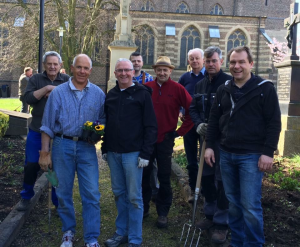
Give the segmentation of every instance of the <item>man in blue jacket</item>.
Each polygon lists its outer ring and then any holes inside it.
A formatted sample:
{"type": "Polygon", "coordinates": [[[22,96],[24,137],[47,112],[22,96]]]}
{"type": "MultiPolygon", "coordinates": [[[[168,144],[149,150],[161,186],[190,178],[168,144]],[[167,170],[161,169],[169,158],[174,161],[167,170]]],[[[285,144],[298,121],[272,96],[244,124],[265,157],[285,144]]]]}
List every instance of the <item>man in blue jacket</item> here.
{"type": "MultiPolygon", "coordinates": [[[[178,83],[184,86],[189,93],[192,98],[194,94],[196,84],[203,79],[205,74],[204,57],[204,53],[202,49],[196,48],[188,51],[188,62],[192,70],[185,73],[180,77],[178,83]]],[[[192,203],[194,200],[195,189],[197,177],[198,167],[198,162],[197,158],[198,150],[198,143],[200,143],[200,138],[196,131],[196,125],[190,131],[185,134],[183,138],[184,140],[184,146],[187,159],[188,163],[187,167],[189,178],[189,185],[191,189],[191,194],[188,199],[188,202],[192,203]]],[[[185,114],[183,109],[181,109],[179,115],[180,119],[183,120],[185,114]]]]}
{"type": "Polygon", "coordinates": [[[213,166],[215,159],[214,145],[219,138],[220,142],[220,165],[222,177],[226,195],[229,202],[229,226],[231,230],[231,246],[235,247],[240,246],[254,246],[261,247],[265,243],[263,228],[263,218],[261,202],[261,191],[263,172],[271,169],[273,164],[273,154],[277,147],[281,126],[281,116],[277,94],[273,84],[269,81],[253,75],[251,72],[253,65],[253,57],[249,48],[245,46],[234,48],[228,52],[229,66],[233,79],[220,86],[217,91],[216,96],[210,113],[206,138],[207,144],[205,154],[205,160],[208,165],[213,166]]]}

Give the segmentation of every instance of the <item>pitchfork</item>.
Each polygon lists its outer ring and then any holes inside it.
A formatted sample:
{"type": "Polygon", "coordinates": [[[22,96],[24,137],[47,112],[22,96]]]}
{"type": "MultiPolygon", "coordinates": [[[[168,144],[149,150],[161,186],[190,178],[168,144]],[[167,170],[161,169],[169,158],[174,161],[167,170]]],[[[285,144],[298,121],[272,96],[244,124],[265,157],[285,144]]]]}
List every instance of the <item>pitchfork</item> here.
{"type": "Polygon", "coordinates": [[[195,224],[195,217],[197,205],[197,201],[199,196],[201,181],[203,169],[204,161],[204,155],[206,143],[204,138],[202,145],[201,152],[201,153],[198,171],[195,191],[195,195],[193,207],[193,211],[192,220],[187,223],[185,223],[183,227],[181,236],[180,241],[183,239],[184,232],[187,231],[187,234],[185,240],[184,247],[187,246],[189,238],[190,233],[192,233],[191,237],[190,238],[190,245],[188,246],[192,247],[194,242],[194,238],[198,235],[195,247],[197,247],[198,246],[201,234],[201,229],[196,227],[195,224]]]}

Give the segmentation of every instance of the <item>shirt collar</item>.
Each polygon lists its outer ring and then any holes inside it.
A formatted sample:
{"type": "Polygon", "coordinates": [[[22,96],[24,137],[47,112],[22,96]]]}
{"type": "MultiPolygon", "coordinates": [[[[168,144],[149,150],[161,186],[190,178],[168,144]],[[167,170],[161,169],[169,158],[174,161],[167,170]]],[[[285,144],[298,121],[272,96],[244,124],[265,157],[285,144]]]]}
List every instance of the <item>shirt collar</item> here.
{"type": "Polygon", "coordinates": [[[205,67],[203,66],[204,67],[200,70],[199,74],[195,74],[192,69],[190,72],[190,73],[196,75],[194,76],[199,76],[200,74],[204,75],[205,73],[205,67]]]}
{"type": "MultiPolygon", "coordinates": [[[[69,85],[72,91],[79,91],[74,85],[72,81],[72,78],[74,77],[70,77],[69,80],[69,85]]],[[[85,87],[85,88],[89,88],[90,86],[90,82],[88,79],[88,82],[86,86],[85,87]]]]}

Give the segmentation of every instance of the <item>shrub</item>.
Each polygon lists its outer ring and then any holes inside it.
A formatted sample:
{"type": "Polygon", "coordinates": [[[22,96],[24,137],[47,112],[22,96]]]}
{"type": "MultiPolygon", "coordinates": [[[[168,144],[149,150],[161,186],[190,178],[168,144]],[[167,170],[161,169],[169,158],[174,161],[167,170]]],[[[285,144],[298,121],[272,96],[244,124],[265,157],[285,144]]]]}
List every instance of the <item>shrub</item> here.
{"type": "Polygon", "coordinates": [[[0,139],[4,136],[9,126],[9,115],[5,114],[1,112],[0,113],[0,139]]]}
{"type": "Polygon", "coordinates": [[[295,179],[293,179],[289,177],[284,177],[282,181],[280,186],[282,189],[291,190],[291,191],[294,190],[299,189],[299,182],[295,179]]]}

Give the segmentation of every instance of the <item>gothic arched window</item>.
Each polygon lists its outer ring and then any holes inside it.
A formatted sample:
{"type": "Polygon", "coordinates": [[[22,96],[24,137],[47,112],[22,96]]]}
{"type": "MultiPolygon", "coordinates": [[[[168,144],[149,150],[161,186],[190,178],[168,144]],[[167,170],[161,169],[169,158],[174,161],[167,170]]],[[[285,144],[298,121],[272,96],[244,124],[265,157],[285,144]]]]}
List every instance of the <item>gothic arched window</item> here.
{"type": "MultiPolygon", "coordinates": [[[[247,39],[245,33],[240,30],[235,30],[229,37],[227,43],[227,53],[233,48],[238,46],[242,46],[247,45],[247,39]]],[[[227,60],[227,66],[228,64],[229,60],[228,62],[227,60]]]]}
{"type": "Polygon", "coordinates": [[[222,7],[218,4],[214,5],[210,12],[211,15],[223,15],[224,12],[222,7]]]}
{"type": "Polygon", "coordinates": [[[148,0],[146,1],[142,4],[142,6],[141,10],[144,11],[154,11],[154,6],[152,2],[153,1],[148,0]]]}
{"type": "Polygon", "coordinates": [[[228,51],[233,48],[239,46],[243,46],[247,44],[247,42],[246,35],[240,30],[235,30],[229,37],[227,43],[227,51],[228,51]]]}
{"type": "Polygon", "coordinates": [[[190,12],[188,7],[186,3],[182,2],[178,5],[178,6],[176,10],[176,13],[189,13],[190,12]]]}
{"type": "Polygon", "coordinates": [[[138,52],[142,55],[144,64],[148,64],[150,65],[154,64],[154,41],[155,41],[154,37],[154,33],[151,27],[147,25],[140,26],[142,27],[137,28],[137,32],[135,38],[135,43],[138,47],[137,52],[138,52]]]}
{"type": "Polygon", "coordinates": [[[181,39],[180,58],[180,67],[186,67],[187,65],[187,54],[190,49],[197,48],[201,48],[200,43],[200,38],[199,31],[193,26],[189,26],[183,33],[181,39]]]}

